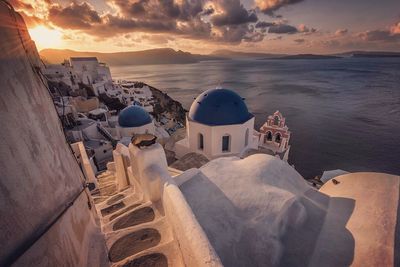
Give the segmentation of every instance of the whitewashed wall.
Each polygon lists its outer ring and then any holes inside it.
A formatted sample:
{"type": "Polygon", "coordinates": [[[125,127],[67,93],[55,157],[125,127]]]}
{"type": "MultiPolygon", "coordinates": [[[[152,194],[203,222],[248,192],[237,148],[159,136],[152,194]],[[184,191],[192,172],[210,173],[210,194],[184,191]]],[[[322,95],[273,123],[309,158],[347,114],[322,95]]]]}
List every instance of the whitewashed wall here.
{"type": "Polygon", "coordinates": [[[232,155],[236,155],[242,152],[247,147],[254,147],[253,137],[254,123],[254,117],[242,124],[218,126],[210,126],[202,124],[189,120],[187,120],[187,135],[189,146],[189,151],[204,154],[207,158],[211,159],[222,156],[232,155]],[[230,152],[222,152],[222,137],[227,134],[230,135],[230,152]],[[199,149],[199,133],[203,134],[204,142],[204,150],[199,149]],[[247,146],[245,140],[247,128],[249,131],[247,146]]]}

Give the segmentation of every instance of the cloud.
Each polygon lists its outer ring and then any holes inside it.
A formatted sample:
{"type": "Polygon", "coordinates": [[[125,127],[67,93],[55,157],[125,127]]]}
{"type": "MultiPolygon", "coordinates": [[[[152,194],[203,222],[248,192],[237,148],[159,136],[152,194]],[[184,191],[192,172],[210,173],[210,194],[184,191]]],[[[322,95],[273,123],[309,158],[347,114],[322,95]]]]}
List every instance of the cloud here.
{"type": "Polygon", "coordinates": [[[268,33],[283,34],[293,34],[298,33],[298,29],[296,27],[286,24],[277,24],[270,27],[269,28],[268,33]]]}
{"type": "Polygon", "coordinates": [[[314,28],[310,28],[303,24],[300,24],[298,28],[298,31],[302,33],[314,33],[318,31],[314,28]]]}
{"type": "Polygon", "coordinates": [[[204,0],[199,0],[195,1],[183,0],[178,3],[172,0],[108,0],[108,3],[118,9],[120,16],[133,19],[140,19],[142,18],[154,20],[159,19],[169,19],[167,20],[176,19],[186,21],[196,16],[203,11],[204,0]]]}
{"type": "Polygon", "coordinates": [[[51,3],[50,0],[37,0],[33,1],[25,0],[7,0],[14,8],[14,9],[20,13],[28,27],[28,28],[32,28],[38,25],[47,25],[46,17],[48,11],[48,7],[51,3]]]}
{"type": "Polygon", "coordinates": [[[97,36],[104,38],[111,37],[115,35],[133,32],[158,33],[171,33],[178,34],[178,30],[177,25],[174,21],[170,20],[150,20],[136,19],[136,20],[123,17],[115,15],[108,14],[102,17],[102,24],[94,25],[86,31],[88,33],[92,35],[97,36]]]}
{"type": "Polygon", "coordinates": [[[246,35],[242,38],[244,42],[251,42],[256,43],[254,42],[259,42],[263,41],[263,40],[265,36],[266,35],[260,32],[254,32],[246,35]]]}
{"type": "Polygon", "coordinates": [[[85,2],[78,4],[74,2],[67,6],[55,5],[51,6],[48,17],[51,22],[57,26],[66,29],[80,30],[91,35],[103,38],[109,38],[118,34],[133,32],[186,34],[189,32],[188,27],[193,27],[193,36],[198,36],[200,32],[208,29],[208,23],[200,21],[197,16],[202,10],[197,1],[182,1],[182,5],[177,5],[171,0],[160,1],[156,0],[142,0],[136,1],[114,0],[108,2],[119,11],[115,13],[108,13],[101,15],[89,4],[85,2]]]}
{"type": "Polygon", "coordinates": [[[400,33],[396,33],[398,23],[391,26],[381,29],[369,30],[357,33],[351,33],[346,29],[338,29],[334,34],[324,35],[322,39],[317,40],[313,40],[309,43],[312,43],[316,46],[320,46],[327,49],[336,51],[351,50],[376,50],[397,51],[400,43],[400,33]]]}
{"type": "Polygon", "coordinates": [[[44,24],[45,24],[45,21],[42,19],[33,15],[29,15],[27,14],[23,11],[19,11],[19,12],[23,18],[25,22],[26,23],[28,28],[33,28],[39,25],[44,24]]]}
{"type": "Polygon", "coordinates": [[[146,34],[146,35],[141,36],[141,39],[146,41],[152,44],[156,44],[160,45],[160,44],[164,45],[168,43],[169,41],[173,41],[173,38],[169,36],[164,34],[164,35],[155,34],[151,35],[146,34]]]}
{"type": "Polygon", "coordinates": [[[265,14],[269,15],[273,15],[275,11],[285,6],[291,5],[302,2],[304,0],[255,0],[255,3],[256,5],[260,10],[262,12],[265,14]]]}
{"type": "Polygon", "coordinates": [[[218,27],[214,29],[211,38],[212,41],[216,41],[226,43],[234,44],[238,44],[242,41],[249,42],[257,42],[262,41],[265,36],[265,34],[254,30],[253,27],[249,27],[246,23],[241,25],[233,25],[229,27],[218,27]]]}
{"type": "Polygon", "coordinates": [[[373,30],[371,31],[366,31],[358,34],[358,38],[359,36],[362,40],[370,42],[396,42],[400,41],[400,34],[392,33],[391,31],[385,30],[373,30]]]}
{"type": "Polygon", "coordinates": [[[343,45],[340,41],[336,40],[323,40],[318,43],[322,45],[323,45],[323,46],[331,48],[335,48],[342,47],[343,45]]]}
{"type": "Polygon", "coordinates": [[[65,8],[59,5],[53,5],[50,7],[48,16],[49,20],[57,26],[67,29],[86,29],[91,28],[94,24],[98,24],[102,22],[102,20],[96,10],[92,6],[85,2],[80,4],[73,2],[65,8]]]}
{"type": "Polygon", "coordinates": [[[306,35],[312,34],[318,31],[314,28],[310,28],[306,26],[303,24],[301,24],[297,27],[287,24],[287,20],[279,20],[274,22],[270,22],[260,21],[255,24],[255,28],[259,28],[265,31],[268,27],[268,33],[281,34],[291,34],[302,33],[306,35]]]}
{"type": "MultiPolygon", "coordinates": [[[[98,40],[104,40],[132,33],[142,36],[154,34],[158,36],[153,39],[145,37],[147,42],[162,43],[168,40],[162,36],[169,36],[169,38],[199,40],[216,43],[237,44],[263,41],[268,33],[282,34],[311,33],[317,31],[304,25],[297,27],[289,25],[286,20],[281,19],[273,22],[259,21],[256,13],[261,9],[249,10],[242,4],[242,0],[120,0],[105,0],[110,9],[105,11],[99,11],[86,1],[72,1],[67,4],[63,1],[53,2],[49,0],[24,1],[10,0],[16,3],[24,13],[22,14],[29,25],[45,24],[50,27],[55,26],[70,32],[77,32],[87,34],[98,40]]],[[[284,6],[293,4],[301,1],[286,0],[257,1],[259,5],[263,4],[265,12],[275,11],[284,6]]]]}
{"type": "Polygon", "coordinates": [[[28,3],[24,1],[16,0],[8,0],[8,1],[14,8],[15,9],[19,11],[20,10],[25,10],[33,11],[34,9],[34,8],[31,3],[28,3]]]}
{"type": "Polygon", "coordinates": [[[337,36],[343,36],[347,34],[348,33],[348,29],[340,29],[336,30],[336,31],[334,35],[337,36]]]}
{"type": "Polygon", "coordinates": [[[242,41],[251,42],[257,42],[263,39],[265,33],[249,25],[258,21],[255,11],[246,10],[239,0],[217,0],[212,2],[185,0],[178,1],[170,0],[108,0],[108,4],[114,8],[114,12],[100,14],[89,4],[85,2],[79,3],[73,2],[67,6],[63,7],[59,4],[55,4],[50,7],[48,17],[53,24],[65,29],[78,30],[103,39],[112,37],[119,34],[126,34],[132,32],[163,34],[170,34],[177,37],[193,39],[205,39],[212,42],[223,42],[238,43],[242,41]]]}
{"type": "Polygon", "coordinates": [[[359,33],[358,35],[362,40],[370,42],[400,42],[400,22],[398,22],[390,27],[388,30],[386,29],[371,30],[359,33]]]}
{"type": "Polygon", "coordinates": [[[268,40],[276,41],[281,40],[284,38],[281,36],[277,36],[274,38],[268,40]]]}
{"type": "Polygon", "coordinates": [[[250,12],[246,10],[239,0],[224,0],[222,1],[217,1],[218,5],[222,11],[220,14],[216,14],[211,17],[211,22],[216,26],[236,25],[254,22],[258,21],[257,15],[252,11],[250,12]]]}
{"type": "Polygon", "coordinates": [[[211,15],[216,11],[211,7],[210,7],[203,9],[203,11],[201,13],[202,16],[207,16],[211,15]]]}
{"type": "Polygon", "coordinates": [[[260,21],[255,24],[255,28],[267,28],[276,24],[273,22],[260,21]]]}
{"type": "Polygon", "coordinates": [[[400,34],[400,22],[398,22],[398,23],[392,26],[390,30],[391,34],[400,34]]]}

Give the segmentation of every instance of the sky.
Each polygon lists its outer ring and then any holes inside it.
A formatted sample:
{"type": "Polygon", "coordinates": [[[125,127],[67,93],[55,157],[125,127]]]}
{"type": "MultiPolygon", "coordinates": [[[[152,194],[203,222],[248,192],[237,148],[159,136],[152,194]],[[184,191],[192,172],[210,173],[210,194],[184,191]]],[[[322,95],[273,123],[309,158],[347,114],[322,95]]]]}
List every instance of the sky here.
{"type": "Polygon", "coordinates": [[[48,0],[8,0],[22,15],[39,50],[47,48],[70,49],[80,51],[114,52],[121,51],[133,51],[166,47],[196,53],[207,54],[220,49],[226,49],[247,52],[286,53],[292,54],[305,53],[327,54],[353,50],[400,51],[400,0],[215,0],[88,0],[84,1],[48,0]]]}

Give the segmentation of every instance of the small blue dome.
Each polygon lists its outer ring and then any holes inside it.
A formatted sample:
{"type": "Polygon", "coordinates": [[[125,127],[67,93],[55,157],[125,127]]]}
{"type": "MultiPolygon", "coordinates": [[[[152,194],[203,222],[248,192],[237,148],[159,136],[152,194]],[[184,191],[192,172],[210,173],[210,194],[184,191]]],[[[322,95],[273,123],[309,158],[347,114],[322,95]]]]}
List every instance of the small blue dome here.
{"type": "Polygon", "coordinates": [[[139,127],[147,124],[152,122],[152,120],[148,112],[141,107],[139,106],[133,105],[135,106],[130,106],[123,109],[119,114],[118,119],[118,123],[120,127],[126,127],[124,128],[133,127],[139,127]]]}
{"type": "Polygon", "coordinates": [[[227,89],[212,89],[204,92],[197,97],[191,106],[189,113],[189,118],[194,121],[204,124],[212,126],[222,125],[241,124],[252,118],[253,116],[248,110],[246,105],[241,97],[236,93],[227,89]]]}

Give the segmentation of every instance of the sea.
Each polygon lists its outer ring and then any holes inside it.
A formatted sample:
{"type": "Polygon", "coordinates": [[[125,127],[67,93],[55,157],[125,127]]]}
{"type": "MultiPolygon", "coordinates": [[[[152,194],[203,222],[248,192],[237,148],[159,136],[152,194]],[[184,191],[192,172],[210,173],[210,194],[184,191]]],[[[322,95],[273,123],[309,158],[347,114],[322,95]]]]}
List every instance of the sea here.
{"type": "Polygon", "coordinates": [[[143,65],[121,66],[110,67],[114,79],[142,81],[165,92],[188,109],[196,96],[205,90],[220,87],[232,89],[243,97],[249,109],[255,116],[255,126],[257,131],[266,120],[267,116],[278,110],[286,117],[286,122],[291,132],[289,163],[305,178],[312,178],[326,170],[340,169],[351,172],[382,172],[399,175],[400,171],[400,58],[342,58],[338,59],[272,59],[264,60],[250,59],[207,61],[191,64],[143,65]]]}

